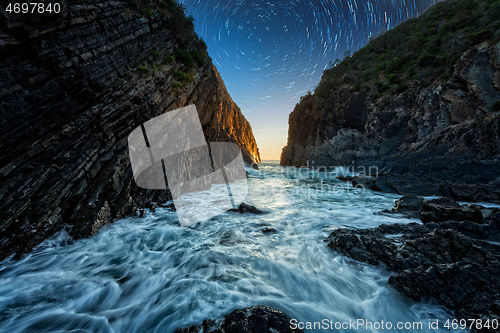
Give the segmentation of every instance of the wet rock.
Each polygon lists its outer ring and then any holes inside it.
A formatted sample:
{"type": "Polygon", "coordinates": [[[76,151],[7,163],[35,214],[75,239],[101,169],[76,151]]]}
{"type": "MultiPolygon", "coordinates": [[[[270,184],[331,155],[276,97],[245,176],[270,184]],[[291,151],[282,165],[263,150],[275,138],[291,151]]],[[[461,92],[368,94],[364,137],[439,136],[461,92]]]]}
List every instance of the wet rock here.
{"type": "Polygon", "coordinates": [[[175,330],[175,332],[173,333],[197,333],[201,331],[201,327],[197,325],[194,325],[187,328],[182,328],[175,330]]]}
{"type": "MultiPolygon", "coordinates": [[[[396,273],[389,278],[389,283],[407,296],[417,300],[423,297],[431,297],[453,310],[458,318],[472,319],[480,318],[484,320],[500,319],[497,303],[500,304],[500,245],[491,242],[470,237],[469,235],[487,237],[500,234],[499,222],[496,215],[485,224],[479,224],[469,221],[450,221],[423,225],[415,223],[405,224],[383,225],[373,229],[359,230],[340,229],[335,231],[325,240],[329,247],[351,258],[375,265],[383,264],[396,273]]],[[[484,329],[480,332],[495,332],[493,330],[484,329]]]]}
{"type": "MultiPolygon", "coordinates": [[[[203,321],[203,333],[283,333],[294,332],[299,333],[304,331],[297,329],[291,329],[290,325],[291,318],[286,314],[280,311],[264,305],[260,305],[247,308],[234,310],[223,319],[218,321],[210,320],[203,321]]],[[[175,333],[197,333],[201,331],[201,327],[195,325],[190,327],[176,330],[175,333]]]]}
{"type": "Polygon", "coordinates": [[[177,210],[175,209],[175,205],[174,203],[170,201],[171,202],[163,203],[159,204],[159,207],[164,208],[170,209],[171,210],[177,210]]]}
{"type": "Polygon", "coordinates": [[[402,214],[407,217],[420,219],[422,213],[422,222],[427,223],[431,222],[456,221],[471,221],[471,223],[490,223],[486,220],[492,219],[494,215],[500,212],[500,209],[495,207],[486,207],[475,204],[461,205],[456,201],[448,197],[443,197],[430,200],[426,200],[419,196],[410,194],[404,196],[396,201],[394,207],[390,210],[384,210],[374,214],[402,214]]]}
{"type": "Polygon", "coordinates": [[[434,222],[441,222],[450,220],[459,221],[471,221],[477,223],[481,223],[483,219],[483,216],[480,210],[476,208],[470,208],[462,207],[457,203],[447,197],[446,199],[437,199],[424,202],[420,210],[420,218],[423,223],[434,222]],[[452,204],[456,203],[456,205],[452,204]]]}
{"type": "MultiPolygon", "coordinates": [[[[451,196],[457,200],[463,201],[478,202],[489,202],[496,203],[500,204],[500,188],[498,185],[496,186],[480,184],[460,184],[452,183],[447,186],[443,185],[441,192],[445,195],[451,196]]],[[[497,169],[498,167],[498,160],[497,162],[497,169]]]]}
{"type": "Polygon", "coordinates": [[[385,192],[394,193],[394,191],[389,187],[385,183],[378,181],[378,179],[374,177],[355,177],[352,179],[352,183],[353,187],[357,188],[361,188],[368,189],[379,192],[385,192]]]}
{"type": "MultiPolygon", "coordinates": [[[[455,315],[459,318],[488,320],[499,320],[500,318],[497,306],[500,300],[500,293],[499,289],[500,261],[498,257],[486,254],[487,263],[478,263],[467,261],[460,261],[444,264],[438,264],[427,267],[421,266],[403,271],[394,275],[389,278],[389,283],[404,294],[413,299],[418,300],[424,297],[432,297],[449,308],[455,310],[455,315]]],[[[476,331],[483,332],[497,332],[497,330],[484,328],[476,331]]]]}
{"type": "Polygon", "coordinates": [[[428,204],[431,204],[444,206],[451,207],[460,207],[460,204],[456,201],[448,197],[441,197],[436,199],[426,200],[427,205],[428,204]]]}
{"type": "Polygon", "coordinates": [[[277,230],[274,228],[271,227],[267,227],[261,230],[264,234],[277,233],[277,230]]]}
{"type": "Polygon", "coordinates": [[[394,213],[400,213],[410,218],[419,218],[419,212],[421,207],[424,202],[424,198],[413,194],[409,194],[404,196],[395,202],[395,206],[390,210],[394,213]]]}
{"type": "Polygon", "coordinates": [[[260,214],[264,214],[264,211],[261,210],[253,206],[243,203],[241,203],[238,208],[233,208],[227,211],[233,212],[237,212],[243,214],[243,213],[260,214]]]}
{"type": "Polygon", "coordinates": [[[475,204],[469,204],[466,206],[469,210],[470,209],[480,210],[484,218],[487,219],[491,218],[496,214],[500,212],[500,209],[495,207],[486,207],[475,204]]]}
{"type": "Polygon", "coordinates": [[[354,178],[355,177],[347,176],[337,176],[336,178],[342,181],[347,181],[352,182],[354,178]]]}

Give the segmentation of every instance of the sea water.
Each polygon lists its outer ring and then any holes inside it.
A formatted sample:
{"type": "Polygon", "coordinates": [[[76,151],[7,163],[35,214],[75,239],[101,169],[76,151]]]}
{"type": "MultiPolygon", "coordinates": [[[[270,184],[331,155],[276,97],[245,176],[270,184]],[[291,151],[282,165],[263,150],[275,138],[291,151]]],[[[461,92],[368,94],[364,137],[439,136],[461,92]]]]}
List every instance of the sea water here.
{"type": "Polygon", "coordinates": [[[6,259],[0,266],[0,332],[172,332],[177,328],[197,324],[208,318],[219,319],[233,310],[254,305],[268,305],[285,312],[298,323],[328,323],[341,329],[310,329],[305,332],[382,332],[380,322],[391,323],[393,332],[452,332],[441,325],[453,317],[448,311],[429,300],[415,302],[403,296],[387,283],[390,273],[381,266],[377,267],[354,261],[330,249],[324,240],[335,228],[372,228],[384,223],[407,223],[416,221],[400,217],[374,214],[382,210],[392,208],[398,196],[353,188],[348,182],[339,180],[332,173],[282,167],[276,162],[262,163],[259,171],[249,170],[249,192],[245,202],[265,211],[262,215],[227,212],[210,220],[184,227],[180,227],[176,212],[162,207],[142,218],[130,217],[108,225],[92,238],[73,241],[64,230],[46,241],[20,260],[6,259]],[[371,322],[374,328],[345,326],[356,319],[371,322]],[[412,325],[422,322],[422,329],[397,329],[397,323],[412,325]],[[441,327],[438,331],[429,327],[429,320],[433,323],[439,321],[441,327]]]}

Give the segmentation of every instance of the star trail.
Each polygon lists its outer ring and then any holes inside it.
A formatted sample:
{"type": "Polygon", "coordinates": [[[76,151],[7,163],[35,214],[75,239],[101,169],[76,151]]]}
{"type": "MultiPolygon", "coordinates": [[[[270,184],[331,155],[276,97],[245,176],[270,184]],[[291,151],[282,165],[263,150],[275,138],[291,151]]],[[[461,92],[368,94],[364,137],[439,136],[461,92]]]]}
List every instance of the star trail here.
{"type": "Polygon", "coordinates": [[[333,61],[354,52],[366,44],[370,37],[374,37],[411,17],[418,16],[438,0],[227,0],[179,0],[186,8],[186,12],[194,17],[196,33],[206,41],[209,54],[220,73],[232,97],[251,124],[263,159],[279,159],[282,147],[286,144],[288,116],[299,99],[318,84],[323,71],[333,61]]]}

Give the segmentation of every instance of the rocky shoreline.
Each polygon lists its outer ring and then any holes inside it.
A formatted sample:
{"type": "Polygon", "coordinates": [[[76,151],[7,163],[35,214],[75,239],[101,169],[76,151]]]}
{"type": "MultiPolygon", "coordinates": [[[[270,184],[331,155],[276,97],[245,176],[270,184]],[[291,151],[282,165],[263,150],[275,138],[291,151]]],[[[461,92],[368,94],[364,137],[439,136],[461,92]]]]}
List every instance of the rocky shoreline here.
{"type": "MultiPolygon", "coordinates": [[[[314,92],[303,97],[289,116],[288,144],[283,148],[280,165],[330,169],[334,166],[346,166],[355,170],[369,170],[358,177],[340,176],[339,180],[352,181],[352,186],[404,196],[393,209],[378,214],[403,214],[408,217],[421,219],[421,223],[385,225],[365,230],[336,229],[326,240],[329,247],[353,259],[375,265],[384,265],[394,273],[389,280],[390,284],[407,296],[416,299],[431,297],[455,312],[457,318],[491,320],[500,320],[500,210],[476,205],[460,205],[455,201],[500,203],[499,151],[500,143],[500,33],[497,13],[493,13],[487,1],[466,2],[470,7],[461,7],[459,1],[441,1],[419,17],[405,22],[373,40],[350,57],[324,71],[321,81],[314,92]],[[422,196],[441,197],[434,200],[425,200],[422,196]]],[[[484,327],[476,331],[487,332],[498,331],[484,327]]]]}
{"type": "MultiPolygon", "coordinates": [[[[483,207],[475,204],[461,205],[449,197],[430,200],[414,195],[407,195],[400,199],[392,210],[379,212],[382,214],[403,214],[409,217],[419,217],[423,223],[394,224],[390,225],[384,224],[372,229],[337,229],[325,240],[330,248],[356,260],[374,265],[384,265],[394,273],[389,279],[389,283],[405,295],[413,299],[432,298],[453,311],[458,319],[480,319],[484,322],[495,320],[500,321],[500,243],[500,209],[483,207]]],[[[472,331],[483,332],[496,332],[491,328],[484,327],[472,331]]]]}
{"type": "Polygon", "coordinates": [[[375,177],[360,177],[344,178],[344,180],[351,180],[354,186],[361,186],[377,192],[382,192],[403,195],[413,194],[423,196],[442,196],[451,198],[458,201],[481,202],[487,202],[500,204],[500,188],[494,184],[474,183],[466,183],[458,181],[447,181],[434,176],[415,174],[391,173],[380,174],[375,177]]]}
{"type": "MultiPolygon", "coordinates": [[[[324,240],[331,249],[355,260],[373,265],[382,265],[393,272],[388,281],[392,286],[406,296],[417,301],[423,298],[431,298],[450,309],[458,319],[479,320],[490,323],[490,327],[474,328],[472,332],[497,332],[491,326],[493,321],[500,322],[500,209],[495,207],[486,207],[475,204],[462,205],[448,197],[427,200],[415,194],[408,194],[397,200],[393,209],[381,211],[376,214],[405,216],[410,219],[420,218],[421,222],[385,224],[369,229],[336,229],[324,240]]],[[[290,318],[284,313],[266,306],[255,306],[248,308],[235,310],[220,320],[206,319],[202,324],[176,330],[176,333],[187,333],[210,332],[219,333],[242,332],[262,333],[269,332],[303,332],[290,328],[290,318]]],[[[359,179],[353,181],[353,185],[361,184],[359,179]]]]}

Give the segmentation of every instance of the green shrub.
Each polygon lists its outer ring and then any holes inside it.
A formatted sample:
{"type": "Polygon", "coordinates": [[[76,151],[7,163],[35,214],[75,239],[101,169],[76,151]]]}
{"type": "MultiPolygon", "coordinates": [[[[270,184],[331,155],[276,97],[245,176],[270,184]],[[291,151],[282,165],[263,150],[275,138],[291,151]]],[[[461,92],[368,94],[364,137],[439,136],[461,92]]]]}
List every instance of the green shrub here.
{"type": "Polygon", "coordinates": [[[428,54],[424,54],[426,55],[422,55],[418,60],[418,65],[419,67],[423,67],[431,65],[434,61],[435,60],[435,56],[428,54]]]}
{"type": "Polygon", "coordinates": [[[332,86],[327,83],[329,82],[320,82],[320,83],[316,89],[315,90],[315,95],[321,98],[325,99],[329,97],[332,90],[332,86]]]}
{"type": "Polygon", "coordinates": [[[392,60],[387,62],[385,65],[386,70],[389,72],[401,72],[403,67],[403,60],[399,58],[396,58],[392,60]]]}
{"type": "Polygon", "coordinates": [[[360,85],[359,89],[363,89],[369,91],[370,100],[378,98],[394,98],[386,94],[399,94],[408,89],[418,89],[427,82],[433,82],[447,80],[459,56],[470,49],[472,41],[483,41],[490,38],[496,41],[500,40],[497,30],[500,26],[500,9],[500,0],[451,0],[439,2],[419,17],[411,19],[375,38],[370,38],[369,43],[358,51],[340,62],[331,63],[331,67],[325,70],[318,86],[315,90],[315,95],[320,98],[329,98],[334,90],[345,84],[349,84],[352,91],[356,91],[360,85]],[[468,37],[466,41],[460,40],[463,36],[468,37]]]}
{"type": "Polygon", "coordinates": [[[359,84],[354,84],[353,88],[352,89],[353,92],[359,92],[361,88],[359,84]]]}
{"type": "Polygon", "coordinates": [[[197,50],[193,50],[192,52],[191,50],[191,55],[193,59],[196,63],[197,65],[201,67],[202,66],[205,64],[205,56],[201,51],[197,50]]]}
{"type": "Polygon", "coordinates": [[[178,81],[185,81],[189,82],[192,80],[191,75],[182,71],[177,70],[173,72],[173,74],[174,78],[178,81]]]}
{"type": "Polygon", "coordinates": [[[154,15],[155,11],[154,13],[154,10],[147,8],[143,8],[143,10],[145,14],[145,15],[150,17],[154,15]]]}
{"type": "Polygon", "coordinates": [[[137,70],[144,73],[148,73],[150,69],[149,68],[147,64],[143,65],[139,65],[137,66],[137,70]]]}
{"type": "Polygon", "coordinates": [[[478,32],[469,34],[468,37],[471,41],[475,43],[479,43],[485,40],[489,39],[493,37],[493,33],[489,30],[488,29],[484,29],[478,32]]]}
{"type": "Polygon", "coordinates": [[[389,83],[394,84],[398,83],[399,81],[399,75],[397,74],[390,74],[388,78],[389,79],[389,83]]]}
{"type": "Polygon", "coordinates": [[[206,50],[207,49],[207,45],[203,39],[201,37],[199,40],[200,45],[203,50],[206,50]]]}
{"type": "Polygon", "coordinates": [[[500,2],[497,1],[492,4],[491,4],[489,9],[488,12],[491,18],[496,18],[500,17],[500,2]]]}
{"type": "Polygon", "coordinates": [[[152,49],[151,48],[150,53],[152,56],[157,58],[161,56],[161,53],[159,51],[152,49]]]}
{"type": "Polygon", "coordinates": [[[172,83],[172,85],[174,89],[181,88],[183,87],[183,84],[181,82],[175,81],[172,83]]]}
{"type": "Polygon", "coordinates": [[[390,89],[390,87],[389,86],[385,84],[380,81],[376,81],[375,83],[376,89],[377,87],[378,92],[382,94],[383,93],[390,89]]]}
{"type": "Polygon", "coordinates": [[[353,81],[351,77],[347,76],[345,76],[343,80],[345,83],[351,83],[353,81]]]}
{"type": "Polygon", "coordinates": [[[167,64],[171,63],[175,60],[174,59],[172,56],[168,55],[166,55],[164,59],[164,63],[167,64]]]}
{"type": "Polygon", "coordinates": [[[182,63],[188,68],[190,69],[191,68],[194,66],[194,61],[192,56],[190,52],[184,49],[178,49],[176,52],[176,57],[175,55],[176,60],[182,63]]]}
{"type": "Polygon", "coordinates": [[[362,73],[361,76],[364,81],[367,81],[373,78],[373,74],[375,74],[371,71],[366,71],[362,73]]]}
{"type": "Polygon", "coordinates": [[[493,105],[492,109],[495,113],[496,112],[500,111],[500,100],[496,102],[493,105]]]}
{"type": "Polygon", "coordinates": [[[398,85],[395,90],[396,92],[396,93],[400,94],[404,92],[408,89],[408,86],[403,84],[404,85],[398,85]]]}

